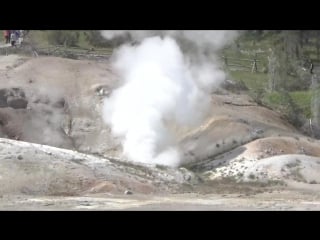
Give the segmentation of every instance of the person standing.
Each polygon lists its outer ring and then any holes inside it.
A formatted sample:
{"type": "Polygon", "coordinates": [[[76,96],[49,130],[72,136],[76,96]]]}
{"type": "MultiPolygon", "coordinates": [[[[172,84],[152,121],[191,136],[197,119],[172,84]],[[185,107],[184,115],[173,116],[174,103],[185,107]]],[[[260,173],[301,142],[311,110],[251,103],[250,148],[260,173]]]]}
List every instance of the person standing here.
{"type": "Polygon", "coordinates": [[[14,33],[15,33],[16,45],[20,45],[19,41],[20,39],[20,31],[19,30],[15,30],[14,33]]]}
{"type": "Polygon", "coordinates": [[[18,30],[19,32],[19,45],[21,45],[23,41],[24,35],[24,30],[18,30]]]}
{"type": "Polygon", "coordinates": [[[17,37],[16,39],[16,34],[14,30],[12,30],[10,36],[11,46],[15,46],[16,45],[17,37]]]}
{"type": "Polygon", "coordinates": [[[10,34],[9,30],[4,30],[5,43],[8,44],[6,43],[10,43],[10,34]]]}

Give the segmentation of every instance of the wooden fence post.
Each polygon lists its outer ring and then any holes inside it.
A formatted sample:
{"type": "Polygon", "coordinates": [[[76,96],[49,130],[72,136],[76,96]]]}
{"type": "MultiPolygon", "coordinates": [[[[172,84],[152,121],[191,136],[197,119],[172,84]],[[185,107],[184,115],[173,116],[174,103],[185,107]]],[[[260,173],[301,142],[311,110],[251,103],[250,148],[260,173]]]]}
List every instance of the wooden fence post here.
{"type": "Polygon", "coordinates": [[[257,60],[258,59],[254,58],[252,68],[252,73],[255,72],[257,72],[257,60]]]}
{"type": "Polygon", "coordinates": [[[226,66],[228,66],[228,62],[227,57],[223,56],[224,60],[226,66]]]}

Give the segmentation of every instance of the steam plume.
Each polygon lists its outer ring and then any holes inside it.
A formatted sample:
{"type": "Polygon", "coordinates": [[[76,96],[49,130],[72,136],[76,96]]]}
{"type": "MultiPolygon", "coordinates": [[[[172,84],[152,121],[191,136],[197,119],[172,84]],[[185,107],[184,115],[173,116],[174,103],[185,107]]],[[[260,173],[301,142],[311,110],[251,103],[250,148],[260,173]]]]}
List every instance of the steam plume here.
{"type": "MultiPolygon", "coordinates": [[[[127,158],[132,161],[173,166],[179,166],[182,162],[175,131],[172,130],[172,126],[189,127],[199,125],[206,114],[210,101],[210,93],[224,80],[225,75],[217,63],[214,53],[236,36],[236,32],[230,31],[209,31],[201,35],[199,31],[138,31],[129,33],[141,43],[134,46],[128,44],[121,47],[115,51],[112,57],[113,67],[119,74],[123,82],[122,86],[117,89],[104,101],[103,116],[107,124],[111,126],[113,134],[123,139],[123,151],[127,158]],[[188,40],[197,51],[188,51],[185,55],[175,38],[188,40]],[[210,48],[210,54],[205,55],[201,50],[205,47],[210,48]]],[[[103,36],[110,38],[127,33],[127,31],[102,31],[103,36]]]]}

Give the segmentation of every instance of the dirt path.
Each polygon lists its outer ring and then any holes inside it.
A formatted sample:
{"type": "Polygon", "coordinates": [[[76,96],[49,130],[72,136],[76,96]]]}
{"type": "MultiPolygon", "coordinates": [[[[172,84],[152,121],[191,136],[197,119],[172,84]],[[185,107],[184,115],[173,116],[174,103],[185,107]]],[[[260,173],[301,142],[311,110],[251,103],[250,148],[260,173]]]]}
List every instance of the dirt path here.
{"type": "Polygon", "coordinates": [[[222,211],[229,210],[234,211],[247,210],[251,211],[290,210],[320,210],[320,198],[319,194],[303,192],[287,191],[277,191],[270,193],[264,193],[248,196],[241,194],[210,194],[206,195],[188,194],[182,194],[161,196],[141,195],[90,195],[79,197],[55,197],[49,196],[37,197],[21,195],[4,195],[0,197],[0,210],[77,210],[127,210],[131,211],[142,210],[148,210],[161,211],[165,210],[172,211],[205,211],[209,210],[218,211],[222,211]]]}
{"type": "Polygon", "coordinates": [[[0,48],[4,48],[12,46],[11,45],[10,43],[6,44],[2,43],[0,43],[0,48]]]}

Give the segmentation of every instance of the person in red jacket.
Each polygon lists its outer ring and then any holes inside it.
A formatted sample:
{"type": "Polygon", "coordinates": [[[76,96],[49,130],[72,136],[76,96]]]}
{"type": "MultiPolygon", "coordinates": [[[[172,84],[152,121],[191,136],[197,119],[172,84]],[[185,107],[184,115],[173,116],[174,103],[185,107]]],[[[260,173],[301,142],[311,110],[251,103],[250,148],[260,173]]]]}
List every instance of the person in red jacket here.
{"type": "Polygon", "coordinates": [[[4,30],[5,43],[8,44],[6,43],[10,43],[10,30],[4,30]]]}

